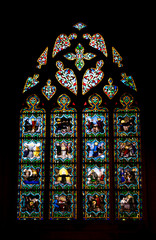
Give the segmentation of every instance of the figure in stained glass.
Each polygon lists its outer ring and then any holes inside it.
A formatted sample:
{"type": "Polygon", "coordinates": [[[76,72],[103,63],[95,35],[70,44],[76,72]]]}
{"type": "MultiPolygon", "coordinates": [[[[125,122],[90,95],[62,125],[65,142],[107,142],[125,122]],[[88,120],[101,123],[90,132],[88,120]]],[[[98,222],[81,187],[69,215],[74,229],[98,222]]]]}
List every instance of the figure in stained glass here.
{"type": "Polygon", "coordinates": [[[32,184],[30,185],[35,184],[39,184],[40,172],[40,168],[33,169],[35,168],[32,167],[30,168],[24,168],[23,173],[23,180],[24,184],[32,184]]]}
{"type": "Polygon", "coordinates": [[[70,185],[73,183],[71,182],[72,174],[71,176],[72,168],[68,168],[62,167],[59,169],[57,167],[54,169],[56,173],[54,176],[55,178],[55,185],[56,185],[60,184],[64,186],[65,185],[67,184],[70,185]]]}
{"type": "Polygon", "coordinates": [[[125,185],[129,186],[130,184],[135,185],[137,184],[137,175],[138,169],[135,167],[132,168],[128,166],[124,167],[120,167],[118,170],[118,174],[119,182],[120,185],[125,185]]]}
{"type": "Polygon", "coordinates": [[[84,219],[88,220],[93,219],[109,219],[109,208],[108,203],[109,195],[108,191],[104,191],[100,190],[102,191],[86,191],[84,194],[84,209],[85,207],[84,215],[84,219]]]}
{"type": "Polygon", "coordinates": [[[87,173],[87,185],[104,185],[105,175],[105,171],[104,167],[98,168],[100,167],[96,167],[92,168],[89,167],[86,169],[87,173]]]}
{"type": "Polygon", "coordinates": [[[62,196],[55,195],[54,198],[55,199],[54,202],[54,212],[60,212],[62,213],[67,212],[71,212],[71,203],[72,205],[71,200],[72,196],[68,195],[60,195],[62,196]]]}
{"type": "Polygon", "coordinates": [[[39,117],[37,118],[32,115],[32,116],[28,118],[29,117],[25,117],[24,120],[24,134],[29,133],[33,134],[34,133],[40,133],[41,129],[41,123],[42,119],[39,117]]]}
{"type": "Polygon", "coordinates": [[[68,193],[64,191],[54,191],[56,192],[52,192],[51,199],[51,209],[50,207],[51,215],[51,220],[66,219],[71,220],[69,219],[74,219],[76,215],[77,210],[75,205],[76,193],[72,193],[72,191],[68,191],[68,193]]]}
{"type": "Polygon", "coordinates": [[[31,159],[36,158],[41,158],[41,154],[40,156],[41,150],[41,144],[40,142],[36,142],[36,143],[32,141],[30,142],[26,141],[28,142],[24,142],[23,145],[24,146],[23,149],[23,158],[27,158],[31,159]]]}
{"type": "Polygon", "coordinates": [[[20,134],[19,159],[18,190],[18,200],[17,215],[17,219],[21,220],[34,219],[43,220],[43,213],[44,191],[44,176],[45,178],[44,169],[44,152],[45,146],[46,126],[45,122],[46,118],[45,110],[38,107],[40,101],[37,95],[32,95],[26,99],[28,107],[21,110],[20,119],[20,134]]]}
{"type": "Polygon", "coordinates": [[[108,151],[109,147],[108,142],[108,111],[105,107],[100,107],[102,100],[101,96],[97,94],[93,94],[93,95],[89,97],[89,102],[91,106],[90,108],[85,108],[83,111],[83,170],[82,175],[83,173],[83,179],[82,186],[84,191],[83,194],[83,213],[84,219],[105,219],[109,218],[109,190],[110,186],[109,175],[109,162],[108,151]],[[85,191],[86,188],[89,191],[85,191]]]}
{"type": "Polygon", "coordinates": [[[128,133],[132,132],[133,134],[135,131],[135,117],[132,117],[126,116],[124,117],[118,117],[119,125],[119,132],[123,133],[122,132],[128,133]]]}
{"type": "Polygon", "coordinates": [[[102,158],[102,159],[106,156],[104,155],[105,149],[105,142],[101,141],[100,142],[96,140],[93,141],[95,142],[89,141],[87,141],[86,144],[87,158],[102,158]]]}
{"type": "Polygon", "coordinates": [[[39,199],[39,195],[27,194],[29,195],[22,195],[22,212],[28,212],[29,215],[31,213],[34,212],[36,213],[39,212],[39,206],[40,202],[39,199]]]}
{"type": "Polygon", "coordinates": [[[105,200],[104,202],[105,196],[103,195],[99,195],[95,193],[94,195],[88,195],[87,198],[88,201],[87,202],[88,207],[87,210],[88,213],[93,212],[94,214],[98,214],[100,212],[105,212],[105,200]]]}
{"type": "Polygon", "coordinates": [[[28,108],[26,108],[21,111],[20,122],[20,137],[29,138],[27,137],[33,138],[38,137],[44,137],[45,135],[45,119],[46,121],[45,110],[43,109],[38,109],[37,107],[39,103],[39,98],[35,95],[28,97],[27,100],[28,108]]]}
{"type": "Polygon", "coordinates": [[[51,152],[50,183],[50,220],[57,219],[75,219],[77,216],[77,193],[76,195],[77,187],[77,126],[77,118],[76,109],[69,107],[71,100],[66,94],[62,94],[57,100],[59,107],[52,110],[51,113],[51,152]]]}
{"type": "Polygon", "coordinates": [[[23,190],[19,192],[19,200],[20,208],[18,205],[19,217],[18,219],[23,220],[30,219],[35,220],[33,219],[43,220],[43,192],[37,191],[39,190],[33,191],[27,191],[23,190]]]}
{"type": "Polygon", "coordinates": [[[92,117],[90,116],[86,117],[86,123],[87,121],[86,127],[87,125],[87,131],[85,132],[90,133],[95,133],[93,134],[100,133],[104,133],[104,117],[98,116],[96,114],[92,117]]]}
{"type": "Polygon", "coordinates": [[[140,192],[136,190],[131,191],[123,190],[121,191],[116,193],[116,200],[118,203],[118,208],[117,215],[116,219],[141,219],[142,217],[142,199],[141,192],[140,192]]]}
{"type": "MultiPolygon", "coordinates": [[[[116,220],[137,219],[142,219],[143,214],[142,209],[142,170],[141,147],[140,112],[140,108],[131,105],[135,101],[131,95],[126,93],[121,96],[120,101],[123,107],[114,109],[113,118],[109,122],[109,115],[111,118],[114,101],[109,105],[110,101],[115,97],[117,99],[118,90],[123,91],[116,86],[117,82],[111,78],[102,85],[101,89],[99,89],[105,76],[121,74],[120,85],[131,88],[131,90],[137,91],[136,85],[132,76],[119,72],[116,64],[119,68],[123,67],[122,58],[118,51],[113,47],[109,48],[112,50],[112,57],[108,59],[108,53],[105,41],[102,35],[98,33],[91,36],[89,33],[82,34],[87,26],[80,22],[73,26],[76,32],[69,35],[61,34],[57,37],[52,50],[52,58],[57,56],[64,59],[65,63],[72,65],[68,60],[75,61],[76,67],[74,71],[60,61],[56,61],[57,70],[55,74],[51,72],[55,77],[56,85],[61,85],[59,91],[56,92],[56,86],[52,85],[52,81],[45,77],[46,81],[40,90],[44,97],[49,101],[53,97],[55,93],[60,94],[56,102],[51,101],[52,106],[57,106],[51,110],[50,119],[46,122],[46,113],[44,109],[38,107],[40,100],[35,94],[27,98],[26,102],[28,106],[20,111],[20,135],[19,146],[18,175],[18,195],[17,218],[20,220],[43,220],[43,217],[48,216],[47,206],[44,213],[44,207],[49,203],[49,220],[70,220],[77,219],[77,208],[83,210],[82,215],[84,220],[92,220],[94,219],[109,220],[110,216],[110,192],[115,204],[112,210],[116,220]],[[93,93],[93,87],[103,93],[101,96],[95,93],[88,98],[89,107],[82,109],[82,106],[87,106],[87,99],[82,95],[89,94],[90,89],[93,93]],[[99,59],[103,56],[103,60],[97,60],[96,65],[92,67],[88,65],[90,61],[84,60],[91,60],[95,62],[96,52],[99,52],[99,59]],[[47,173],[49,168],[49,186],[45,177],[45,168],[47,173]],[[114,185],[110,187],[110,175],[114,176],[114,185]],[[108,105],[108,109],[102,105],[102,98],[109,100],[103,104],[108,105]],[[46,124],[51,129],[46,139],[46,124]],[[47,192],[49,192],[49,201],[43,202],[47,192]],[[86,52],[83,44],[88,42],[89,45],[86,52]],[[105,59],[107,73],[102,69],[105,59]],[[50,155],[44,151],[50,145],[50,155]],[[84,73],[77,76],[75,74],[77,70],[84,73]],[[72,50],[68,53],[66,49],[72,46],[72,50]],[[113,119],[114,132],[110,125],[113,119]],[[111,66],[115,67],[115,71],[111,72],[111,66]],[[69,96],[74,94],[72,101],[69,96]],[[69,91],[68,97],[64,92],[69,91]],[[113,167],[109,167],[112,160],[113,167]],[[92,46],[92,51],[87,50],[92,46]],[[114,64],[110,65],[110,59],[114,64]],[[77,95],[81,97],[77,101],[77,95]],[[81,199],[83,204],[79,206],[81,199]],[[78,41],[71,41],[78,38],[78,41]],[[45,193],[45,186],[48,188],[45,193]],[[82,72],[86,65],[86,70],[82,72]],[[77,202],[77,192],[79,197],[77,202]],[[82,101],[79,105],[79,100],[82,101]],[[45,142],[47,145],[45,149],[45,142]]],[[[38,83],[39,74],[35,74],[31,77],[28,77],[24,85],[23,94],[31,89],[31,92],[38,83]]],[[[48,56],[48,46],[37,60],[38,64],[38,71],[43,66],[47,64],[48,56]]],[[[50,106],[46,100],[46,108],[50,106]]],[[[43,78],[45,72],[41,71],[43,78]]]]}
{"type": "Polygon", "coordinates": [[[125,142],[119,142],[119,158],[127,158],[134,157],[135,159],[136,155],[136,142],[131,142],[127,141],[125,142]]]}
{"type": "Polygon", "coordinates": [[[126,196],[122,196],[121,194],[120,199],[121,199],[120,202],[120,211],[122,212],[126,211],[127,212],[132,212],[137,210],[137,200],[135,196],[128,195],[126,196]]]}
{"type": "Polygon", "coordinates": [[[72,150],[73,152],[72,147],[72,142],[62,141],[64,142],[56,142],[56,155],[54,155],[55,159],[60,158],[63,160],[66,158],[70,159],[74,156],[72,156],[72,150]]]}
{"type": "Polygon", "coordinates": [[[116,108],[114,112],[114,137],[115,135],[114,144],[115,170],[115,184],[116,192],[115,190],[116,212],[116,219],[142,219],[142,201],[141,192],[142,188],[141,169],[140,141],[140,112],[139,108],[135,107],[131,107],[133,101],[133,97],[129,94],[123,94],[120,99],[123,108],[116,108]]]}
{"type": "Polygon", "coordinates": [[[56,126],[55,130],[56,128],[55,133],[57,134],[62,133],[64,135],[67,133],[72,133],[72,118],[64,117],[65,116],[58,118],[56,118],[56,126]]]}

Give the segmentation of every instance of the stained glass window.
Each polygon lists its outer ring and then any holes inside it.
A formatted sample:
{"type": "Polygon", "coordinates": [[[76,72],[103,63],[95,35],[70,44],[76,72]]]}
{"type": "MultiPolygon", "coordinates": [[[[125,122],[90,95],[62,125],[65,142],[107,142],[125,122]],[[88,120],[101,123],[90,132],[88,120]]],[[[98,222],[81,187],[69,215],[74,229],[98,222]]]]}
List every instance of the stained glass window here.
{"type": "Polygon", "coordinates": [[[50,220],[59,219],[75,219],[77,216],[77,119],[76,110],[73,108],[67,108],[71,100],[65,93],[58,98],[58,102],[59,108],[53,109],[51,113],[51,152],[50,175],[50,220]]]}
{"type": "Polygon", "coordinates": [[[109,156],[109,144],[108,140],[109,135],[108,114],[108,110],[99,106],[102,102],[102,98],[97,94],[90,96],[89,101],[91,107],[84,109],[83,114],[83,130],[82,128],[83,136],[83,172],[82,177],[83,181],[82,185],[83,193],[83,215],[84,219],[109,219],[109,191],[110,187],[109,156]]]}
{"type": "Polygon", "coordinates": [[[140,127],[140,112],[139,108],[135,107],[131,107],[133,101],[133,97],[129,94],[124,94],[120,99],[123,108],[116,108],[114,112],[114,154],[115,176],[115,209],[116,219],[142,219],[142,182],[141,169],[142,165],[141,156],[141,143],[140,136],[141,138],[140,127]]]}
{"type": "Polygon", "coordinates": [[[26,100],[28,107],[21,110],[20,121],[20,133],[19,156],[19,164],[18,187],[18,219],[23,220],[30,219],[34,219],[43,220],[43,214],[44,192],[45,165],[45,147],[46,125],[46,119],[45,110],[38,107],[40,100],[36,95],[32,95],[26,100]]]}
{"type": "Polygon", "coordinates": [[[40,88],[41,99],[45,102],[45,110],[39,107],[40,100],[35,94],[30,96],[26,99],[27,107],[20,111],[20,134],[18,167],[19,165],[18,186],[18,220],[25,220],[30,219],[37,220],[72,220],[76,219],[93,220],[107,220],[114,219],[118,220],[135,219],[142,219],[142,171],[141,148],[140,109],[134,106],[133,98],[129,93],[123,94],[127,88],[133,93],[137,94],[136,84],[131,74],[126,73],[124,67],[124,60],[116,48],[107,45],[102,35],[98,33],[91,35],[87,32],[87,25],[80,22],[72,26],[75,33],[67,34],[60,34],[53,43],[53,47],[46,45],[37,55],[35,63],[35,71],[26,80],[23,90],[23,95],[40,88]],[[122,106],[115,107],[119,99],[122,106]]]}

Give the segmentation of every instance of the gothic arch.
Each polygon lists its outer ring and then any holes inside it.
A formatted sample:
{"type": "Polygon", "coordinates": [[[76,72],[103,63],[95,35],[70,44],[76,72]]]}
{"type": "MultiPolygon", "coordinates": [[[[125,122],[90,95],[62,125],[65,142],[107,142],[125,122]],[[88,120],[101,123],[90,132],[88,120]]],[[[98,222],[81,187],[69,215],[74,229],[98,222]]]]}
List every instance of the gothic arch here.
{"type": "Polygon", "coordinates": [[[70,35],[64,33],[59,35],[52,46],[44,46],[36,61],[33,74],[27,78],[23,89],[23,96],[26,100],[28,107],[21,110],[20,127],[18,197],[18,219],[56,220],[63,219],[93,220],[97,219],[106,220],[119,220],[136,219],[140,220],[143,218],[142,203],[142,169],[140,117],[140,110],[137,104],[137,82],[124,68],[126,63],[120,53],[118,46],[113,46],[104,40],[104,36],[99,33],[89,34],[86,25],[82,23],[74,24],[70,35]],[[42,100],[39,106],[39,98],[42,100]]]}

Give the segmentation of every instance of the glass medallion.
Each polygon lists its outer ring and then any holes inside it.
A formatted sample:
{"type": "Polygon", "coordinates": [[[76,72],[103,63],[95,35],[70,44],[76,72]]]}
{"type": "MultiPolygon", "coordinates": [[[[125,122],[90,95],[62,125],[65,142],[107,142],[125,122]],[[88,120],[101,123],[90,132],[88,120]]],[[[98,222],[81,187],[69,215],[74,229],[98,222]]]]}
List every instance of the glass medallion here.
{"type": "Polygon", "coordinates": [[[86,220],[99,219],[104,219],[109,220],[109,191],[106,191],[103,190],[99,191],[84,191],[83,194],[83,218],[86,220]]]}
{"type": "Polygon", "coordinates": [[[61,219],[72,220],[77,218],[77,196],[76,191],[65,191],[58,190],[50,192],[50,220],[59,220],[61,219]]]}

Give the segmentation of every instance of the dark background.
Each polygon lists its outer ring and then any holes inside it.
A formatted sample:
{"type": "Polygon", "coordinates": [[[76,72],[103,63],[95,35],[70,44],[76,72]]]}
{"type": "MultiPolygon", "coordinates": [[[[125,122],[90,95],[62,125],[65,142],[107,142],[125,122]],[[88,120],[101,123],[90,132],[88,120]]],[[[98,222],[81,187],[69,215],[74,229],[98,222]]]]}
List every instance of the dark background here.
{"type": "MultiPolygon", "coordinates": [[[[4,65],[2,69],[1,80],[1,134],[0,173],[1,177],[0,186],[0,212],[2,229],[6,237],[10,236],[19,239],[90,239],[138,239],[151,236],[153,240],[156,235],[156,193],[155,189],[156,183],[155,129],[155,63],[155,39],[153,5],[128,3],[119,5],[113,3],[108,6],[103,2],[72,2],[72,4],[67,6],[66,3],[49,4],[49,5],[37,3],[33,8],[31,4],[15,5],[9,6],[9,12],[6,7],[4,34],[2,33],[2,46],[1,50],[4,54],[2,61],[4,65]],[[134,77],[138,90],[136,98],[142,110],[141,118],[142,128],[144,183],[144,220],[141,222],[125,222],[119,223],[112,221],[110,223],[104,222],[85,222],[56,224],[52,222],[34,223],[29,224],[24,222],[20,223],[16,221],[17,172],[18,154],[18,128],[19,110],[25,101],[22,92],[25,81],[28,76],[32,76],[36,70],[36,60],[44,49],[48,46],[50,47],[50,55],[55,40],[60,33],[70,34],[77,31],[71,26],[80,21],[89,26],[83,33],[101,33],[109,47],[114,46],[120,53],[123,58],[124,69],[127,74],[134,77]]],[[[106,79],[111,76],[114,80],[114,84],[120,85],[115,78],[118,74],[108,62],[103,68],[106,79]]],[[[28,94],[35,93],[44,101],[46,107],[51,109],[39,91],[44,86],[47,78],[35,88],[30,90],[28,94]]],[[[57,86],[57,82],[53,74],[57,69],[52,61],[47,73],[51,75],[52,83],[57,86]]],[[[86,45],[85,52],[89,52],[89,49],[86,45]]],[[[86,68],[90,65],[85,60],[86,68]]],[[[87,93],[83,101],[87,100],[88,96],[87,93]]],[[[90,48],[90,52],[95,52],[93,48],[90,48]]],[[[77,102],[76,97],[73,97],[73,101],[77,102]]],[[[68,67],[74,62],[68,62],[68,67]]],[[[60,91],[65,92],[61,86],[60,91]]],[[[67,52],[73,52],[67,48],[67,52]]],[[[101,91],[100,86],[96,89],[101,91]]],[[[94,62],[93,67],[96,62],[97,57],[94,62]]],[[[73,96],[69,92],[66,94],[73,96]]],[[[48,74],[43,71],[42,74],[48,74]]]]}

